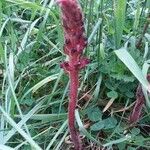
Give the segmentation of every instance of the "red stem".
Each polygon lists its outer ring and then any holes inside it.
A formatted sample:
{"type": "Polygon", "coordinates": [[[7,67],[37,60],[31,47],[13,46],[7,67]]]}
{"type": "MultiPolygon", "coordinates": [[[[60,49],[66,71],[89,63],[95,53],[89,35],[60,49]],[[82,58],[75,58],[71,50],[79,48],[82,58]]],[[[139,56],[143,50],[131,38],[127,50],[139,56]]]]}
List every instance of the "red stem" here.
{"type": "Polygon", "coordinates": [[[69,124],[69,128],[71,136],[71,138],[74,144],[75,148],[75,150],[82,150],[82,148],[80,140],[78,136],[79,136],[77,130],[76,132],[75,123],[75,112],[77,100],[78,90],[78,83],[79,85],[78,76],[78,72],[79,74],[78,70],[76,71],[77,70],[72,70],[72,72],[71,70],[69,74],[70,78],[70,97],[68,109],[69,124]]]}

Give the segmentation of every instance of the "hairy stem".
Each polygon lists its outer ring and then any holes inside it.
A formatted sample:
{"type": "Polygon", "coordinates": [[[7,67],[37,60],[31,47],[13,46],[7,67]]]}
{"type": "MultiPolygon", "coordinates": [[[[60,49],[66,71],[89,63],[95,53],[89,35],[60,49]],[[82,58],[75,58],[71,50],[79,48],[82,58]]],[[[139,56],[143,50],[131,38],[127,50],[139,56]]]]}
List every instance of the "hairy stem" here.
{"type": "Polygon", "coordinates": [[[76,131],[75,124],[75,110],[77,101],[78,89],[78,83],[79,85],[78,81],[79,83],[78,78],[78,71],[74,70],[69,73],[70,77],[70,98],[68,110],[69,120],[69,126],[71,137],[75,147],[75,150],[81,150],[82,148],[79,137],[78,136],[78,132],[76,131]]]}

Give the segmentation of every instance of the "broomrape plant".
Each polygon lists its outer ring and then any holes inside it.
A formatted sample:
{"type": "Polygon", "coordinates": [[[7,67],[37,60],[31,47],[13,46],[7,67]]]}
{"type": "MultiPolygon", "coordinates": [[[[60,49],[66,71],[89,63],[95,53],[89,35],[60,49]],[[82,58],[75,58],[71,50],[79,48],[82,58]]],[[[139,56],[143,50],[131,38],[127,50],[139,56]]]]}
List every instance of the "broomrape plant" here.
{"type": "Polygon", "coordinates": [[[71,138],[74,144],[74,146],[76,150],[80,150],[82,149],[82,145],[77,131],[75,127],[75,111],[77,100],[79,81],[79,71],[83,68],[89,63],[89,59],[86,58],[82,56],[84,48],[87,46],[87,39],[85,38],[84,29],[83,16],[81,8],[77,0],[57,0],[57,2],[61,9],[61,14],[62,22],[64,33],[65,44],[64,45],[64,53],[68,56],[69,60],[62,63],[61,66],[64,70],[68,73],[70,81],[69,102],[68,110],[69,124],[69,128],[71,136],[71,138]]]}

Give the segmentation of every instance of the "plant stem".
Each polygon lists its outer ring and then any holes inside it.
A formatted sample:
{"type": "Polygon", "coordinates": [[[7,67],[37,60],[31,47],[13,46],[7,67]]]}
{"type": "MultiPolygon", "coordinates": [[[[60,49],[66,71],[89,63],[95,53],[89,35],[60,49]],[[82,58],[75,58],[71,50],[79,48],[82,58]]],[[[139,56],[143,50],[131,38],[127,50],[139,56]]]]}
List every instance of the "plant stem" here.
{"type": "Polygon", "coordinates": [[[70,78],[70,97],[68,109],[69,125],[70,132],[72,141],[73,141],[75,148],[75,150],[81,150],[82,148],[79,137],[78,138],[78,134],[75,127],[75,110],[77,101],[78,89],[78,83],[79,85],[78,81],[79,83],[78,78],[78,74],[79,72],[75,70],[72,71],[71,70],[69,74],[70,78]]]}

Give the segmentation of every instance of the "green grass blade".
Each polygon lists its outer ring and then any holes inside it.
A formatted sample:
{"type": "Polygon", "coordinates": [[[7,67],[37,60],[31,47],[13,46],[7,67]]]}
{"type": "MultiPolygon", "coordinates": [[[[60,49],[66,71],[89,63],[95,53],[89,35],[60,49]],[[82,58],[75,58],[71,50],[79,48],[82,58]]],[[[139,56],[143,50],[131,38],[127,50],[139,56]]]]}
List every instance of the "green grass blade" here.
{"type": "Polygon", "coordinates": [[[56,148],[54,149],[56,150],[60,150],[62,148],[60,148],[64,141],[68,133],[68,130],[67,130],[60,141],[59,142],[56,148]]]}
{"type": "Polygon", "coordinates": [[[37,91],[37,90],[47,83],[54,80],[58,78],[58,74],[54,74],[54,75],[48,77],[39,82],[35,85],[32,87],[32,91],[33,93],[37,91]]]}
{"type": "MultiPolygon", "coordinates": [[[[146,61],[143,65],[142,71],[145,77],[147,76],[148,71],[150,67],[149,61],[146,61]]],[[[146,89],[142,86],[142,88],[145,98],[147,105],[147,107],[148,105],[150,109],[150,102],[148,94],[146,89]]]]}
{"type": "MultiPolygon", "coordinates": [[[[18,122],[20,123],[16,124],[20,127],[22,127],[34,114],[39,108],[40,110],[40,108],[44,102],[45,101],[40,101],[37,105],[28,112],[28,114],[24,115],[22,119],[21,119],[22,120],[18,122]]],[[[7,134],[4,139],[4,143],[5,143],[15,134],[16,130],[14,128],[10,130],[7,134]]],[[[20,115],[18,115],[19,117],[20,118],[20,115]]]]}
{"type": "MultiPolygon", "coordinates": [[[[4,117],[5,116],[1,115],[0,122],[0,127],[1,131],[4,131],[5,127],[4,121],[5,123],[4,117]]],[[[0,144],[4,144],[4,132],[0,132],[0,144]]]]}
{"type": "Polygon", "coordinates": [[[22,136],[23,137],[30,143],[32,147],[33,147],[37,150],[43,150],[37,145],[39,144],[35,143],[35,141],[22,130],[13,120],[4,110],[0,105],[0,110],[3,114],[11,126],[15,128],[22,136]]]}
{"type": "Polygon", "coordinates": [[[133,26],[134,34],[138,28],[139,24],[140,19],[139,21],[141,13],[140,6],[140,0],[137,2],[137,7],[135,15],[135,18],[133,26]]]}
{"type": "Polygon", "coordinates": [[[39,82],[31,88],[22,96],[21,101],[31,92],[35,92],[36,91],[40,88],[45,84],[49,82],[57,79],[58,78],[58,74],[53,74],[55,75],[52,75],[48,77],[47,77],[39,82]]]}
{"type": "Polygon", "coordinates": [[[9,17],[8,20],[7,18],[1,27],[0,32],[0,37],[1,37],[5,27],[7,24],[9,20],[9,17]]]}
{"type": "Polygon", "coordinates": [[[99,18],[96,24],[93,29],[93,30],[88,39],[88,40],[89,45],[90,43],[96,34],[102,22],[102,20],[103,19],[99,18]]]}
{"type": "Polygon", "coordinates": [[[143,86],[145,89],[146,87],[146,90],[150,92],[150,87],[149,83],[146,78],[145,78],[143,73],[142,72],[142,71],[137,64],[133,58],[130,54],[125,48],[122,48],[118,50],[115,50],[115,53],[117,56],[126,66],[139,81],[143,86]]]}
{"type": "Polygon", "coordinates": [[[13,148],[3,145],[0,144],[0,150],[15,150],[13,148]]]}
{"type": "MultiPolygon", "coordinates": [[[[44,122],[53,121],[65,119],[67,118],[67,113],[62,113],[60,114],[35,114],[30,117],[30,119],[35,120],[41,121],[44,122]]],[[[19,115],[15,115],[16,118],[20,118],[20,116],[19,115]]]]}
{"type": "MultiPolygon", "coordinates": [[[[24,8],[27,9],[40,10],[42,11],[43,9],[43,7],[34,2],[32,2],[24,0],[6,0],[6,1],[14,4],[19,5],[24,8]]],[[[49,9],[45,8],[44,8],[45,11],[49,9]]]]}
{"type": "Polygon", "coordinates": [[[48,145],[46,149],[46,150],[50,150],[51,147],[57,138],[60,134],[67,126],[68,120],[66,120],[59,129],[58,131],[48,145]]]}
{"type": "Polygon", "coordinates": [[[104,147],[113,146],[111,145],[116,144],[124,142],[131,139],[131,137],[132,136],[129,135],[125,136],[122,138],[112,141],[109,142],[103,145],[104,147]]]}
{"type": "Polygon", "coordinates": [[[39,18],[35,20],[27,30],[24,36],[20,45],[20,47],[16,55],[17,58],[20,54],[21,53],[25,50],[26,45],[28,37],[31,33],[31,32],[39,20],[41,18],[39,18]]]}
{"type": "Polygon", "coordinates": [[[124,27],[125,21],[125,16],[126,8],[127,0],[114,0],[114,15],[115,25],[114,23],[115,29],[115,36],[114,34],[115,38],[115,46],[117,49],[120,48],[120,45],[122,37],[124,27]]]}

